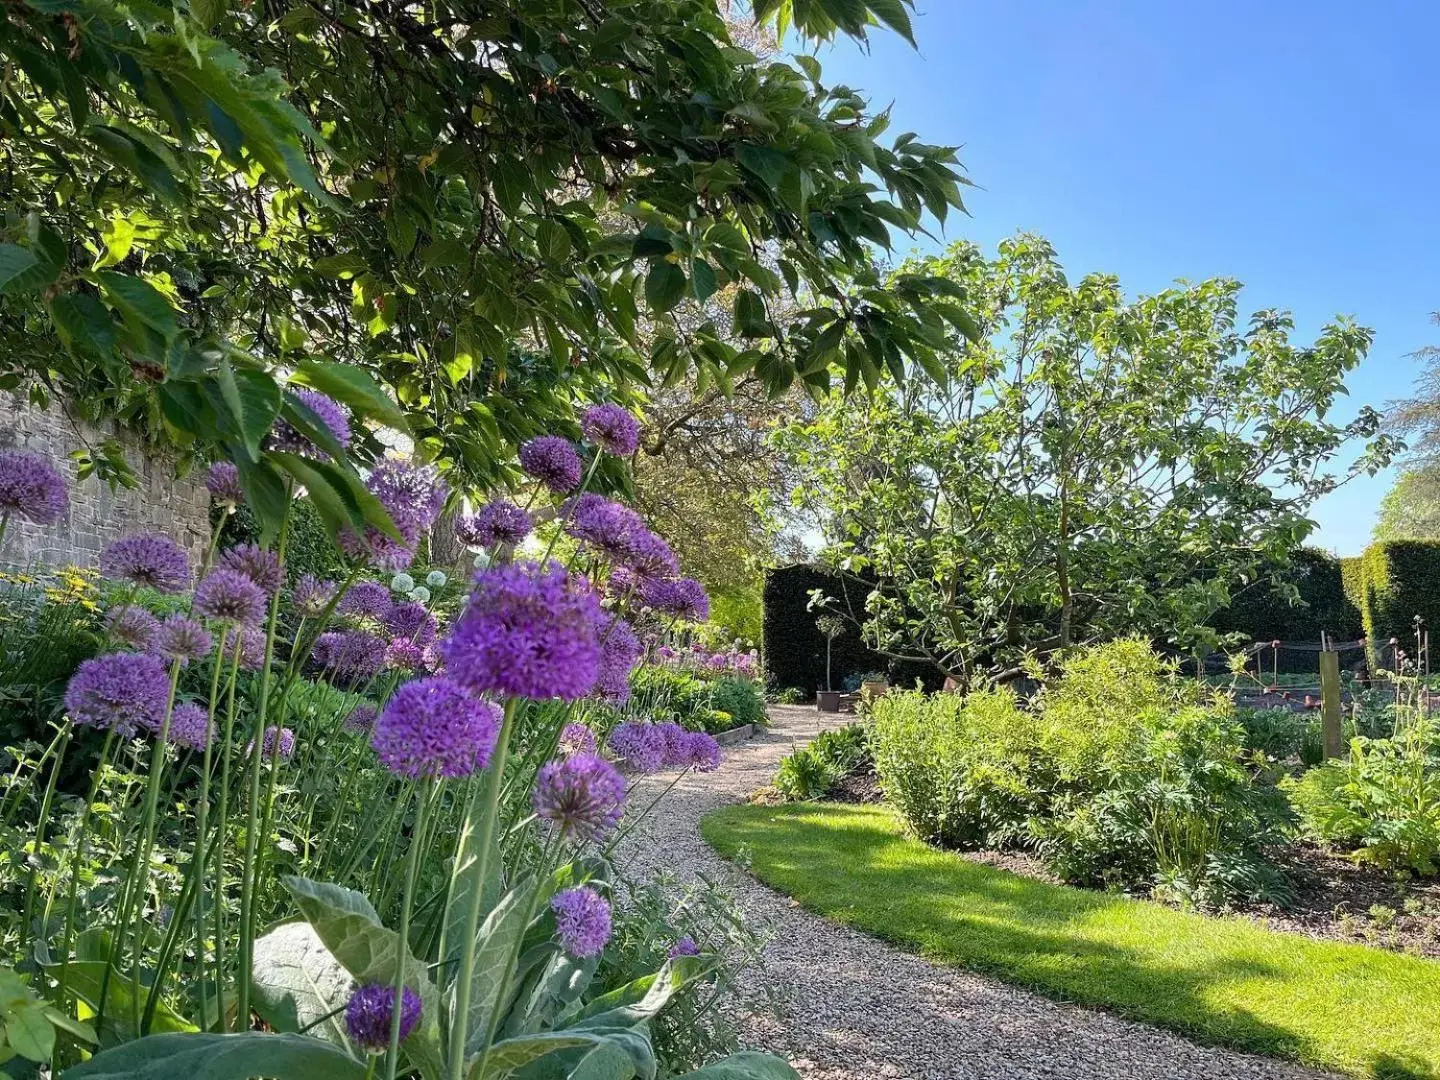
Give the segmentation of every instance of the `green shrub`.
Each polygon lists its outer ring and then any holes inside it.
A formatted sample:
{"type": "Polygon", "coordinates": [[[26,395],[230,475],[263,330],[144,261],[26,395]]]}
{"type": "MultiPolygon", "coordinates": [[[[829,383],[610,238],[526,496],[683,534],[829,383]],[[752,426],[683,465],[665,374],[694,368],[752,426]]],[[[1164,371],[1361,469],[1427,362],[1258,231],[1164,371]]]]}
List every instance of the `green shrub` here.
{"type": "Polygon", "coordinates": [[[1304,833],[1321,842],[1353,851],[1356,858],[1389,869],[1407,869],[1427,875],[1436,873],[1440,854],[1440,754],[1436,753],[1435,728],[1422,723],[1391,739],[1354,738],[1348,759],[1334,760],[1285,784],[1304,833]]]}
{"type": "MultiPolygon", "coordinates": [[[[288,526],[285,561],[288,577],[293,582],[306,573],[322,579],[342,579],[347,571],[347,560],[334,544],[319,515],[308,500],[300,499],[292,504],[288,526]]],[[[259,542],[260,530],[252,512],[244,504],[226,519],[222,529],[220,543],[222,548],[249,542],[259,542]]]]}
{"type": "Polygon", "coordinates": [[[787,800],[806,801],[823,797],[840,780],[870,760],[869,736],[863,725],[852,724],[845,727],[822,732],[804,748],[798,749],[781,761],[774,785],[787,800]]]}
{"type": "Polygon", "coordinates": [[[1283,899],[1287,884],[1261,853],[1286,822],[1285,802],[1274,791],[1257,785],[1244,767],[1245,737],[1226,699],[1212,697],[1192,680],[1183,679],[1143,641],[1125,640],[1077,652],[1032,704],[1024,707],[1007,691],[978,692],[965,697],[893,693],[873,705],[875,760],[887,798],[921,838],[950,847],[1034,847],[1050,868],[1068,880],[1090,885],[1151,888],[1186,899],[1215,904],[1238,894],[1283,899]]]}
{"type": "Polygon", "coordinates": [[[766,722],[765,704],[761,688],[754,680],[736,676],[723,676],[709,681],[711,696],[711,707],[729,714],[733,721],[732,726],[742,726],[748,724],[762,724],[766,722]]]}
{"type": "Polygon", "coordinates": [[[1286,707],[1261,709],[1241,708],[1236,710],[1236,717],[1242,726],[1244,742],[1247,749],[1278,760],[1301,756],[1308,743],[1313,741],[1311,731],[1318,726],[1310,717],[1286,707]]]}

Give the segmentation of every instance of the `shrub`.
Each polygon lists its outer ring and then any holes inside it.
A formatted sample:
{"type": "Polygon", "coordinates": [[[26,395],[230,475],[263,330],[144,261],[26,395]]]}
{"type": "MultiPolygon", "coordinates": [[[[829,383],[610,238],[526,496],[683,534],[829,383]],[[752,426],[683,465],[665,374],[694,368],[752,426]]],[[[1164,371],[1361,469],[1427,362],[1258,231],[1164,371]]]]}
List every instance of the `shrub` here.
{"type": "Polygon", "coordinates": [[[804,801],[823,797],[841,779],[857,769],[870,758],[868,734],[862,725],[852,724],[843,728],[822,732],[806,747],[798,749],[781,761],[774,785],[786,799],[804,801]]]}
{"type": "Polygon", "coordinates": [[[1314,741],[1317,725],[1310,717],[1285,707],[1263,709],[1241,708],[1236,710],[1236,717],[1242,727],[1244,743],[1247,749],[1279,760],[1295,757],[1303,759],[1307,749],[1314,741]]]}
{"type": "Polygon", "coordinates": [[[733,721],[732,727],[749,724],[762,724],[766,722],[765,704],[761,688],[754,680],[735,676],[725,676],[710,681],[711,707],[729,714],[733,721]]]}
{"type": "Polygon", "coordinates": [[[1305,834],[1324,843],[1351,850],[1356,858],[1389,869],[1407,869],[1427,875],[1436,873],[1440,852],[1440,756],[1436,753],[1434,728],[1422,723],[1391,739],[1354,738],[1349,759],[1331,761],[1285,784],[1305,834]]]}

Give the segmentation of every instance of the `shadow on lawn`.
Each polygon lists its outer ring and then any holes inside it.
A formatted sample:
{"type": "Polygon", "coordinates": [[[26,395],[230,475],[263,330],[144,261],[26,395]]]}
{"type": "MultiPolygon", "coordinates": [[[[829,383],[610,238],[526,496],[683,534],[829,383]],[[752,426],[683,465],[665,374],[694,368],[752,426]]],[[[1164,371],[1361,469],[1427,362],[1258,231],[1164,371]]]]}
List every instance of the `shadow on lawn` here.
{"type": "MultiPolygon", "coordinates": [[[[857,808],[798,806],[764,817],[738,815],[726,823],[723,838],[707,827],[706,834],[730,855],[739,845],[766,846],[765,858],[756,855],[754,868],[762,880],[798,898],[805,906],[929,958],[997,976],[1058,1000],[1105,1007],[1127,1017],[1159,1024],[1202,1041],[1304,1061],[1324,1060],[1328,1056],[1306,1035],[1265,1020],[1240,1005],[1217,1002],[1214,990],[1237,980],[1290,978],[1293,974],[1257,953],[1220,951],[1202,958],[1165,946],[1138,948],[1079,937],[1083,924],[1124,916],[1119,907],[1136,901],[1040,882],[921,846],[898,835],[884,816],[857,808]],[[770,845],[762,837],[783,830],[783,841],[770,845]]],[[[1434,1065],[1406,1052],[1383,1051],[1373,1056],[1366,1071],[1379,1080],[1434,1080],[1434,1065]]]]}

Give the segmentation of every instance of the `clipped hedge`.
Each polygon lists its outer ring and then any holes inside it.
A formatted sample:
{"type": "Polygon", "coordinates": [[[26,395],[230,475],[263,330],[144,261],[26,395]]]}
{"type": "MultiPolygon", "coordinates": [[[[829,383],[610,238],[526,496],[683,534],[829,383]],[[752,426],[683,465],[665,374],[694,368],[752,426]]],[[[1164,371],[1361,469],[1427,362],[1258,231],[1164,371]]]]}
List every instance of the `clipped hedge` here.
{"type": "Polygon", "coordinates": [[[1360,557],[1346,561],[1344,572],[1347,593],[1360,611],[1364,634],[1370,640],[1372,663],[1389,666],[1391,659],[1386,646],[1394,638],[1401,648],[1413,656],[1415,652],[1415,618],[1418,614],[1428,629],[1440,629],[1440,541],[1398,540],[1373,543],[1360,557]]]}
{"type": "MultiPolygon", "coordinates": [[[[318,514],[307,500],[296,500],[291,508],[285,559],[288,576],[292,582],[306,573],[320,578],[343,578],[346,572],[346,559],[335,545],[318,514]]],[[[225,520],[219,545],[223,548],[243,543],[260,541],[260,529],[250,509],[243,505],[225,520]]]]}

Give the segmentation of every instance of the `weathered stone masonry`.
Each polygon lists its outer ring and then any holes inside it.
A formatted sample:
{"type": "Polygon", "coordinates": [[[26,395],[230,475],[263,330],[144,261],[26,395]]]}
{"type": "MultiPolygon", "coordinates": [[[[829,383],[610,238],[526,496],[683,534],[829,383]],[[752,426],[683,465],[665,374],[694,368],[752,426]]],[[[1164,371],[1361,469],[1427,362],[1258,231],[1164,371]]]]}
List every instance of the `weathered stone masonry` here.
{"type": "Polygon", "coordinates": [[[201,558],[208,535],[208,495],[199,472],[177,479],[173,463],[162,457],[147,457],[139,440],[112,423],[97,427],[71,418],[58,401],[43,411],[33,408],[23,394],[0,393],[0,448],[16,447],[46,455],[69,480],[70,506],[67,515],[56,524],[43,527],[11,519],[0,550],[0,564],[11,567],[76,565],[96,567],[101,550],[115,538],[144,530],[166,533],[192,553],[192,562],[201,558]],[[133,489],[115,489],[94,477],[79,482],[70,453],[108,438],[117,439],[140,485],[133,489]]]}

